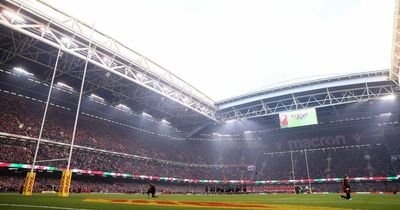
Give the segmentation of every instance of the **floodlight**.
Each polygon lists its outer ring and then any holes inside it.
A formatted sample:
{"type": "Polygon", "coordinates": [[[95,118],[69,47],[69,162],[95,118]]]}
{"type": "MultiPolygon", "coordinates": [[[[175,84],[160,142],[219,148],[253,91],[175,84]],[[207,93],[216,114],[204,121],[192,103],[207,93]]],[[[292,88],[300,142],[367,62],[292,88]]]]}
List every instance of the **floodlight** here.
{"type": "Polygon", "coordinates": [[[388,95],[381,97],[381,99],[386,100],[393,100],[397,97],[393,94],[389,94],[391,95],[388,95]]]}
{"type": "Polygon", "coordinates": [[[130,108],[125,105],[123,104],[118,104],[117,107],[127,109],[128,109],[130,108]]]}
{"type": "Polygon", "coordinates": [[[165,119],[160,120],[164,123],[169,124],[171,123],[165,119]]]}
{"type": "Polygon", "coordinates": [[[252,133],[252,131],[244,131],[245,135],[246,134],[252,133]]]}
{"type": "Polygon", "coordinates": [[[33,74],[20,67],[14,67],[13,69],[17,72],[25,75],[32,76],[33,76],[33,74]]]}
{"type": "Polygon", "coordinates": [[[90,97],[94,99],[99,101],[104,102],[104,98],[101,97],[94,94],[91,94],[90,97]]]}
{"type": "Polygon", "coordinates": [[[153,116],[145,112],[144,112],[141,114],[148,117],[152,117],[153,116]]]}
{"type": "Polygon", "coordinates": [[[24,19],[13,12],[7,10],[3,10],[2,13],[9,18],[17,22],[21,23],[25,23],[25,20],[24,19]]]}
{"type": "Polygon", "coordinates": [[[101,59],[105,62],[103,63],[109,64],[111,60],[107,57],[105,56],[101,59]]]}
{"type": "Polygon", "coordinates": [[[72,89],[74,88],[62,82],[58,82],[57,85],[70,90],[74,90],[72,89]]]}
{"type": "Polygon", "coordinates": [[[384,117],[387,117],[392,115],[392,113],[390,112],[386,113],[383,113],[378,116],[384,117]]]}

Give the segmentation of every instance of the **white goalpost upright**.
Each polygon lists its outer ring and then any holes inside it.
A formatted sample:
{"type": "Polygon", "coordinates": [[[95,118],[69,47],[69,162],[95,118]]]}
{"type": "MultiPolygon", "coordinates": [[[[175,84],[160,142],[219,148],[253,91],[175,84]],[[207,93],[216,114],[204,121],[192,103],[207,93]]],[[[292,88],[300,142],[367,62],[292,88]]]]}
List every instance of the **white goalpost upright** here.
{"type": "Polygon", "coordinates": [[[28,172],[26,178],[23,190],[23,195],[27,195],[28,196],[32,195],[35,180],[36,174],[34,171],[37,162],[37,157],[40,145],[42,138],[43,130],[46,118],[51,95],[53,87],[59,59],[61,54],[61,46],[58,50],[58,52],[56,62],[53,71],[53,73],[47,97],[47,99],[43,116],[40,128],[39,135],[36,146],[34,156],[33,162],[32,163],[30,172],[28,172]]]}
{"type": "Polygon", "coordinates": [[[83,92],[89,60],[92,54],[92,36],[94,28],[94,24],[92,27],[92,32],[90,37],[89,44],[87,50],[87,54],[84,67],[83,72],[82,80],[80,90],[78,102],[76,111],[74,124],[71,142],[69,152],[67,166],[66,170],[63,171],[61,181],[60,187],[59,196],[64,197],[68,197],[69,195],[70,187],[71,185],[72,171],[70,170],[72,155],[73,150],[75,141],[77,125],[79,117],[81,103],[83,92]]]}

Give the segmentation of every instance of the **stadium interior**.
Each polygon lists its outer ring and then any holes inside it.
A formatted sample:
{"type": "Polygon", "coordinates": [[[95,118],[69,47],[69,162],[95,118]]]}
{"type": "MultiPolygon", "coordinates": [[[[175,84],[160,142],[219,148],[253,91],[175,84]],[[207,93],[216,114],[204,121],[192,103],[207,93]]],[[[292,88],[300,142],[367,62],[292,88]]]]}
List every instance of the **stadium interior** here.
{"type": "Polygon", "coordinates": [[[296,186],[311,188],[313,192],[339,192],[341,178],[347,174],[354,182],[353,191],[364,192],[394,192],[400,190],[400,125],[400,89],[396,79],[391,78],[393,71],[388,69],[324,78],[250,93],[221,101],[215,102],[188,84],[178,84],[174,79],[168,80],[172,73],[165,71],[161,74],[152,69],[156,64],[140,57],[134,60],[97,39],[88,39],[85,32],[53,20],[28,6],[21,7],[18,1],[9,0],[1,3],[0,50],[0,192],[20,192],[24,184],[26,173],[31,170],[37,145],[36,179],[33,192],[58,191],[62,169],[69,167],[72,171],[71,192],[144,193],[149,182],[156,183],[159,193],[295,193],[296,186]],[[317,124],[291,128],[281,128],[279,113],[315,109],[317,116],[317,124]],[[68,158],[73,138],[74,143],[70,164],[68,158]],[[39,135],[45,110],[46,114],[41,137],[39,135]],[[74,133],[74,126],[77,111],[79,115],[74,133]],[[47,110],[45,105],[52,86],[47,110]],[[11,16],[4,11],[18,12],[11,16]],[[20,27],[25,24],[33,27],[20,27]]]}

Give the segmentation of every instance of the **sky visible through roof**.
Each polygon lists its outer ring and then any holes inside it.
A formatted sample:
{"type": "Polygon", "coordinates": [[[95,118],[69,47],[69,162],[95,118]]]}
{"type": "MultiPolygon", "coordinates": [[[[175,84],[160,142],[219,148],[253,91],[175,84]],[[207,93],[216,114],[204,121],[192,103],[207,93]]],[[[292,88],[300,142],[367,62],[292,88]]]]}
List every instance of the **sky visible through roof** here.
{"type": "Polygon", "coordinates": [[[46,0],[51,4],[91,25],[93,23],[97,29],[119,40],[177,75],[216,101],[279,84],[315,76],[360,72],[374,70],[389,69],[391,48],[395,0],[389,0],[133,0],[93,1],[71,0],[46,0]]]}

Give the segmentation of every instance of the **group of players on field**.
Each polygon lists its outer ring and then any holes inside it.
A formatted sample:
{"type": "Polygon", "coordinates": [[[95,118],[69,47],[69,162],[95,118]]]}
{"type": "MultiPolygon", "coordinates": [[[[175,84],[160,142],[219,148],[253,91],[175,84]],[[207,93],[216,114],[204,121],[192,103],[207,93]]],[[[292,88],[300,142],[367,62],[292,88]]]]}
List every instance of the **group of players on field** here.
{"type": "MultiPolygon", "coordinates": [[[[342,185],[343,193],[344,191],[345,195],[340,195],[340,198],[343,199],[351,200],[352,199],[350,194],[351,192],[351,188],[349,182],[349,178],[348,176],[344,176],[342,180],[341,187],[342,185]]],[[[147,193],[148,197],[156,198],[156,190],[155,185],[151,184],[150,183],[147,193]]],[[[208,193],[208,189],[207,187],[207,191],[208,193]]]]}

